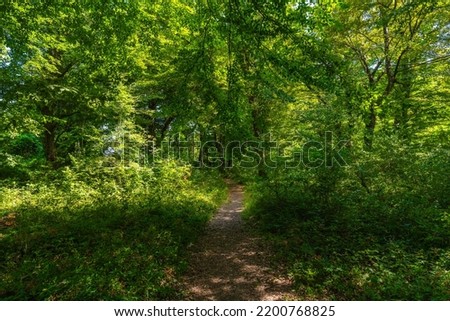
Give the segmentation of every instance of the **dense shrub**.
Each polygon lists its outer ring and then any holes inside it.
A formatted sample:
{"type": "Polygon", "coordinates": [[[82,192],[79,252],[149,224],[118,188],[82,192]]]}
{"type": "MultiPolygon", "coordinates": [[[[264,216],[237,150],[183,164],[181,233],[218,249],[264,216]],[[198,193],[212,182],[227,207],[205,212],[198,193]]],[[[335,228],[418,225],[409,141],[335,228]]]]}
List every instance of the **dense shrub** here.
{"type": "Polygon", "coordinates": [[[177,277],[185,265],[185,249],[196,237],[225,196],[223,182],[215,172],[199,172],[173,162],[162,163],[153,167],[142,167],[137,165],[105,167],[103,160],[94,165],[78,164],[71,168],[67,167],[47,174],[21,187],[2,186],[0,192],[0,225],[0,255],[3,259],[0,268],[0,295],[2,299],[13,300],[149,300],[178,298],[177,277]]]}
{"type": "Polygon", "coordinates": [[[448,209],[450,191],[447,176],[449,171],[448,154],[442,149],[425,154],[409,149],[385,145],[372,152],[356,156],[348,167],[324,169],[299,169],[283,171],[272,171],[268,180],[263,180],[248,187],[247,215],[271,241],[278,250],[279,256],[287,265],[301,299],[371,300],[450,300],[450,216],[448,209]]]}

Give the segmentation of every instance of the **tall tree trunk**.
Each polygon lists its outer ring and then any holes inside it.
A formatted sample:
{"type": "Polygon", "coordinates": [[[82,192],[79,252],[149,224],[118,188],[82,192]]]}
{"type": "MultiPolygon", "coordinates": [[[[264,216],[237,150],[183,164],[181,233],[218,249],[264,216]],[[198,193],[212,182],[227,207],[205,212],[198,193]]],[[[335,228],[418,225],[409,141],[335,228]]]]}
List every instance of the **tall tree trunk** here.
{"type": "Polygon", "coordinates": [[[376,123],[376,119],[375,108],[372,104],[369,109],[369,113],[365,122],[365,128],[366,130],[364,136],[364,140],[365,146],[367,150],[371,150],[372,149],[374,134],[376,123]]]}
{"type": "Polygon", "coordinates": [[[208,146],[205,146],[206,138],[206,134],[202,131],[200,131],[200,145],[198,157],[198,160],[200,167],[204,167],[205,165],[209,165],[207,162],[207,150],[208,146]]]}
{"type": "MultiPolygon", "coordinates": [[[[264,138],[260,136],[262,131],[260,127],[261,117],[260,112],[257,108],[257,107],[253,105],[252,113],[253,123],[253,133],[256,139],[260,140],[260,144],[264,144],[263,139],[264,138]]],[[[264,146],[261,146],[261,148],[258,148],[257,153],[259,156],[258,172],[258,176],[262,177],[266,177],[267,175],[265,167],[266,166],[265,161],[265,157],[266,157],[264,149],[264,146]]],[[[254,99],[250,97],[249,102],[253,103],[254,99]]]]}
{"type": "Polygon", "coordinates": [[[214,142],[217,152],[217,159],[221,160],[220,161],[219,171],[224,172],[225,168],[225,158],[224,151],[225,153],[223,141],[223,136],[218,133],[215,130],[214,133],[214,142]]]}
{"type": "Polygon", "coordinates": [[[47,122],[44,126],[45,130],[44,135],[44,148],[46,159],[54,168],[56,165],[56,159],[57,155],[56,142],[56,126],[57,125],[52,122],[47,122]]]}
{"type": "MultiPolygon", "coordinates": [[[[57,137],[56,133],[57,129],[57,125],[54,121],[50,120],[46,120],[44,124],[44,135],[43,139],[44,151],[47,162],[53,167],[56,167],[57,150],[56,143],[57,137]]],[[[51,106],[45,105],[41,110],[43,115],[49,118],[54,116],[51,106]]]]}
{"type": "Polygon", "coordinates": [[[411,60],[406,57],[406,62],[405,66],[401,66],[399,74],[398,89],[396,95],[398,102],[397,110],[395,111],[394,124],[394,131],[398,133],[401,138],[405,139],[409,137],[409,134],[407,129],[408,117],[409,112],[412,107],[410,100],[412,91],[412,87],[414,76],[414,70],[408,70],[407,66],[411,64],[411,60]]]}

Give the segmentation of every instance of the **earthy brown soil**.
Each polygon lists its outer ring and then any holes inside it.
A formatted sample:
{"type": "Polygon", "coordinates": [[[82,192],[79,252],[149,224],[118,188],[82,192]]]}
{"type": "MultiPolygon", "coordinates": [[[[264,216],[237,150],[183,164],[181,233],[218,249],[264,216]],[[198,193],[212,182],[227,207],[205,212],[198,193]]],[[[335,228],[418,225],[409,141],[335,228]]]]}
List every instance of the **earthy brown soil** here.
{"type": "Polygon", "coordinates": [[[280,275],[270,267],[270,252],[264,245],[261,239],[251,234],[245,227],[241,218],[243,207],[243,190],[241,186],[230,186],[229,201],[222,207],[211,221],[205,233],[192,249],[188,270],[183,280],[187,300],[293,300],[294,296],[291,290],[291,283],[287,277],[280,275]]]}

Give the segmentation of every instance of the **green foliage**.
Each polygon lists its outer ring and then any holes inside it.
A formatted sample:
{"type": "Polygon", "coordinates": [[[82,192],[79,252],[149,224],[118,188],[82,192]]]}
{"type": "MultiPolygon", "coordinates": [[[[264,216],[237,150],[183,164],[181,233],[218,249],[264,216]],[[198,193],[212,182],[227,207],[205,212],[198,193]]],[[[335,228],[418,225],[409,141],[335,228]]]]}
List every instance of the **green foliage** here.
{"type": "Polygon", "coordinates": [[[361,300],[448,300],[450,296],[449,288],[450,242],[449,184],[445,177],[449,170],[448,151],[438,150],[426,154],[384,142],[383,147],[376,148],[378,152],[359,160],[359,166],[326,171],[324,183],[320,183],[323,170],[292,170],[274,174],[269,181],[263,181],[252,186],[248,203],[247,215],[271,241],[278,252],[280,260],[287,264],[300,296],[306,299],[361,300]],[[361,184],[361,179],[365,180],[365,188],[361,184]]]}
{"type": "Polygon", "coordinates": [[[448,13],[444,5],[424,1],[366,2],[349,0],[336,4],[292,7],[287,17],[307,16],[289,24],[278,15],[279,21],[286,29],[269,43],[273,49],[268,57],[272,67],[279,70],[287,84],[285,88],[291,99],[284,103],[284,108],[267,113],[269,121],[266,129],[280,148],[276,156],[281,162],[277,168],[266,168],[265,175],[252,179],[247,198],[247,216],[274,245],[281,259],[288,267],[301,299],[371,300],[449,300],[450,239],[448,138],[448,73],[442,71],[449,57],[448,36],[448,13]],[[347,164],[325,163],[318,167],[312,162],[297,162],[298,158],[320,159],[326,152],[326,132],[332,132],[335,142],[343,139],[346,143],[339,152],[347,164]],[[308,142],[318,142],[324,149],[305,150],[308,142]]]}
{"type": "Polygon", "coordinates": [[[28,159],[33,158],[42,158],[44,153],[42,144],[36,136],[31,134],[22,134],[11,142],[10,149],[11,154],[21,156],[28,159]]]}
{"type": "Polygon", "coordinates": [[[44,156],[42,144],[36,136],[32,134],[22,134],[15,138],[5,137],[0,138],[0,146],[4,148],[0,152],[0,179],[7,179],[24,182],[30,179],[32,171],[40,167],[44,162],[44,156]]]}
{"type": "Polygon", "coordinates": [[[223,184],[215,173],[201,173],[173,163],[161,164],[152,168],[134,167],[106,167],[93,163],[73,169],[65,167],[21,188],[1,187],[0,222],[2,228],[0,236],[2,263],[0,267],[2,299],[15,300],[144,300],[173,299],[178,297],[177,278],[185,266],[185,250],[194,240],[225,196],[223,184]]]}
{"type": "Polygon", "coordinates": [[[223,198],[223,185],[215,172],[191,169],[192,165],[212,165],[214,159],[221,162],[221,172],[249,185],[248,216],[272,239],[289,266],[302,298],[369,299],[449,299],[449,143],[450,115],[449,30],[450,12],[446,1],[367,1],[347,0],[313,4],[299,1],[203,1],[181,0],[155,1],[130,1],[14,2],[0,3],[0,211],[1,273],[0,296],[9,299],[160,299],[176,297],[176,278],[184,264],[183,252],[223,198]],[[336,162],[318,164],[323,157],[342,157],[349,166],[336,162]],[[220,150],[228,144],[248,144],[240,151],[220,150]],[[339,151],[326,152],[341,140],[346,142],[339,151]],[[178,160],[172,160],[171,147],[180,148],[178,160]],[[325,148],[303,149],[312,141],[325,148]],[[262,162],[273,159],[278,161],[276,169],[262,162]],[[278,150],[261,150],[276,142],[278,150]],[[255,156],[253,164],[245,163],[249,155],[255,156]],[[333,142],[326,141],[328,132],[332,132],[333,142]],[[209,149],[199,145],[213,141],[209,149]]]}

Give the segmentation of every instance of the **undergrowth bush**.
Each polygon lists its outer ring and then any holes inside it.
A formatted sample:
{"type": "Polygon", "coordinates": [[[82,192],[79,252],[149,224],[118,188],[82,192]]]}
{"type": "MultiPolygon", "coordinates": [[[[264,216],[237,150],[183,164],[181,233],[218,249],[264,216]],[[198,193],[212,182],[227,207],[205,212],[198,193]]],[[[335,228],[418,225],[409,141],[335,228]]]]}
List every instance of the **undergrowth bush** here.
{"type": "Polygon", "coordinates": [[[286,264],[301,299],[312,300],[450,300],[450,215],[448,210],[450,190],[450,183],[446,177],[450,171],[447,151],[437,150],[427,154],[387,146],[378,148],[369,155],[358,155],[348,167],[284,170],[272,170],[266,179],[250,184],[247,189],[247,206],[246,215],[270,241],[277,250],[280,260],[286,264]]]}
{"type": "Polygon", "coordinates": [[[105,166],[105,159],[87,164],[77,164],[54,171],[33,174],[38,178],[22,186],[4,185],[0,187],[0,256],[2,260],[0,267],[0,297],[5,300],[151,300],[178,298],[177,277],[185,267],[185,249],[196,237],[226,195],[224,185],[217,172],[195,171],[187,166],[171,162],[161,163],[151,167],[143,167],[133,163],[126,166],[105,166]]]}

